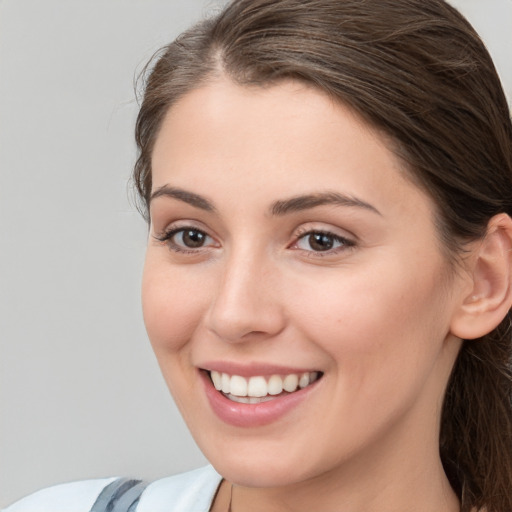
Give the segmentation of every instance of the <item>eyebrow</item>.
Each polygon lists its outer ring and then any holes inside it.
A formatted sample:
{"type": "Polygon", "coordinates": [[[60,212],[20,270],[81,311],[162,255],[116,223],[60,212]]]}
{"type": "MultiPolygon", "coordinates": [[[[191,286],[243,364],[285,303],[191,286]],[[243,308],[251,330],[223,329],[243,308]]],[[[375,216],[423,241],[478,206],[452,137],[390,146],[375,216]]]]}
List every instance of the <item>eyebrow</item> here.
{"type": "MultiPolygon", "coordinates": [[[[288,199],[275,201],[272,205],[270,209],[271,214],[275,216],[283,216],[292,213],[302,211],[324,205],[329,205],[361,208],[380,215],[382,214],[372,205],[364,201],[353,196],[346,195],[336,192],[323,192],[297,196],[288,199]]],[[[203,196],[178,188],[164,185],[151,194],[150,198],[150,202],[154,199],[160,197],[167,197],[179,200],[197,208],[210,212],[216,212],[216,209],[212,202],[203,196]]]]}
{"type": "Polygon", "coordinates": [[[377,214],[382,215],[374,206],[362,200],[355,197],[342,194],[335,192],[323,192],[297,196],[285,200],[281,200],[274,202],[271,208],[272,215],[280,216],[295,212],[301,211],[324,205],[330,205],[361,208],[377,214]]]}
{"type": "Polygon", "coordinates": [[[151,194],[150,198],[150,202],[159,197],[167,197],[176,199],[191,205],[197,208],[210,212],[215,212],[216,209],[211,201],[200,195],[178,188],[167,185],[164,185],[151,194]]]}

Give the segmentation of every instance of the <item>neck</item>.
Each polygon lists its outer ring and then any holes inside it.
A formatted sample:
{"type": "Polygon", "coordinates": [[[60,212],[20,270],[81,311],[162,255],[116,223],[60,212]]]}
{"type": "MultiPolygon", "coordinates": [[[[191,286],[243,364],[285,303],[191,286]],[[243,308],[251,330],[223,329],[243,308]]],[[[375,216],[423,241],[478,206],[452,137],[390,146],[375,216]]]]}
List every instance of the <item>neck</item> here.
{"type": "Polygon", "coordinates": [[[230,496],[227,506],[223,507],[222,512],[260,512],[264,510],[268,512],[309,512],[313,510],[322,510],[322,512],[395,512],[399,511],[416,512],[460,512],[460,503],[447,482],[443,481],[435,482],[429,481],[432,487],[426,485],[411,487],[405,492],[402,486],[385,489],[376,489],[370,481],[365,491],[349,489],[340,483],[333,492],[328,485],[302,485],[298,488],[258,489],[232,485],[229,491],[230,496]]]}
{"type": "MultiPolygon", "coordinates": [[[[404,437],[399,433],[384,444],[380,438],[378,446],[368,448],[366,457],[359,454],[357,459],[338,465],[336,469],[310,479],[303,480],[299,483],[280,487],[264,488],[247,487],[236,485],[232,488],[232,496],[225,501],[226,505],[221,512],[227,512],[231,500],[231,512],[307,512],[318,510],[325,512],[394,512],[398,511],[419,512],[458,512],[460,508],[459,501],[449,484],[439,459],[436,436],[427,444],[423,438],[419,444],[417,439],[410,439],[411,446],[404,445],[404,437]]],[[[231,491],[229,486],[226,490],[226,497],[231,491]]]]}

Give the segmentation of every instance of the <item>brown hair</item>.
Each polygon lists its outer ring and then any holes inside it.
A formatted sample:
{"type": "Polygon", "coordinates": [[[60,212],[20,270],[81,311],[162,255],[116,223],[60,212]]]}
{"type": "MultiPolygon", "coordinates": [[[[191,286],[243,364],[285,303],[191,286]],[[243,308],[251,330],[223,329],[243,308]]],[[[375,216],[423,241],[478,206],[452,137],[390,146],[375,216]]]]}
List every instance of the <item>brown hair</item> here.
{"type": "MultiPolygon", "coordinates": [[[[502,211],[512,216],[512,127],[507,102],[489,54],[471,25],[453,8],[442,0],[233,0],[220,14],[191,28],[151,60],[135,134],[140,153],[134,169],[134,180],[146,217],[151,185],[151,154],[165,112],[182,96],[217,75],[225,74],[238,84],[264,85],[289,78],[308,82],[349,106],[373,126],[383,131],[392,140],[395,153],[405,162],[411,178],[431,196],[437,207],[438,230],[448,254],[454,259],[463,252],[465,242],[484,236],[489,219],[502,211]]],[[[463,512],[485,508],[490,512],[512,511],[512,442],[511,315],[510,311],[501,324],[483,339],[464,342],[447,388],[441,422],[440,453],[448,478],[461,499],[463,512]]]]}

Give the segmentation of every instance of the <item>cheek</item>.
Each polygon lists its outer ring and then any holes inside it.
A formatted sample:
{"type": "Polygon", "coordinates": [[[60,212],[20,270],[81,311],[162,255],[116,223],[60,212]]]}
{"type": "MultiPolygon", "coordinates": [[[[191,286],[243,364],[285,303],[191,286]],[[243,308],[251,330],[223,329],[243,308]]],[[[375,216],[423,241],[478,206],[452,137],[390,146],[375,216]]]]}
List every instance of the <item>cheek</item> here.
{"type": "Polygon", "coordinates": [[[177,271],[164,262],[162,263],[148,255],[145,265],[142,283],[142,303],[144,320],[149,338],[155,351],[157,358],[165,354],[177,353],[185,349],[204,313],[203,299],[208,286],[197,282],[198,277],[186,276],[182,270],[177,271]]]}
{"type": "Polygon", "coordinates": [[[343,281],[343,286],[332,285],[310,290],[309,299],[302,302],[301,331],[328,356],[326,377],[330,379],[334,401],[325,416],[326,425],[331,425],[329,435],[337,436],[340,417],[349,418],[352,426],[350,432],[345,432],[346,442],[356,444],[366,436],[372,436],[391,426],[409,410],[419,411],[425,403],[435,403],[444,390],[437,364],[440,360],[445,333],[442,326],[444,313],[439,287],[433,284],[433,279],[410,279],[401,272],[402,279],[389,279],[393,276],[389,273],[380,276],[376,275],[361,280],[355,275],[343,281]],[[363,281],[372,285],[362,285],[363,281]]]}
{"type": "Polygon", "coordinates": [[[296,308],[302,331],[329,355],[334,371],[344,379],[350,379],[353,387],[378,390],[380,385],[397,386],[425,378],[437,358],[448,330],[449,320],[444,291],[439,273],[421,273],[412,268],[408,273],[406,267],[381,260],[381,264],[360,273],[352,269],[335,279],[309,283],[303,288],[308,290],[307,297],[295,294],[296,308]]]}

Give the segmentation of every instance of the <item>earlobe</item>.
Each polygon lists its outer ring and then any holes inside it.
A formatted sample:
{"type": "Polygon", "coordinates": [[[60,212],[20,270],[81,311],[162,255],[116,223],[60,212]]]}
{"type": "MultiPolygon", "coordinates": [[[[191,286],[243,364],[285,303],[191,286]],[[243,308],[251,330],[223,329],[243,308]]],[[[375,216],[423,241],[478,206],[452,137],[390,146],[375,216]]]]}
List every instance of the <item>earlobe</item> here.
{"type": "Polygon", "coordinates": [[[475,255],[471,259],[471,268],[468,269],[471,277],[471,292],[465,295],[451,321],[451,333],[462,339],[476,339],[487,334],[500,324],[512,306],[512,220],[507,214],[499,214],[491,219],[488,224],[486,236],[475,248],[475,255]]]}

